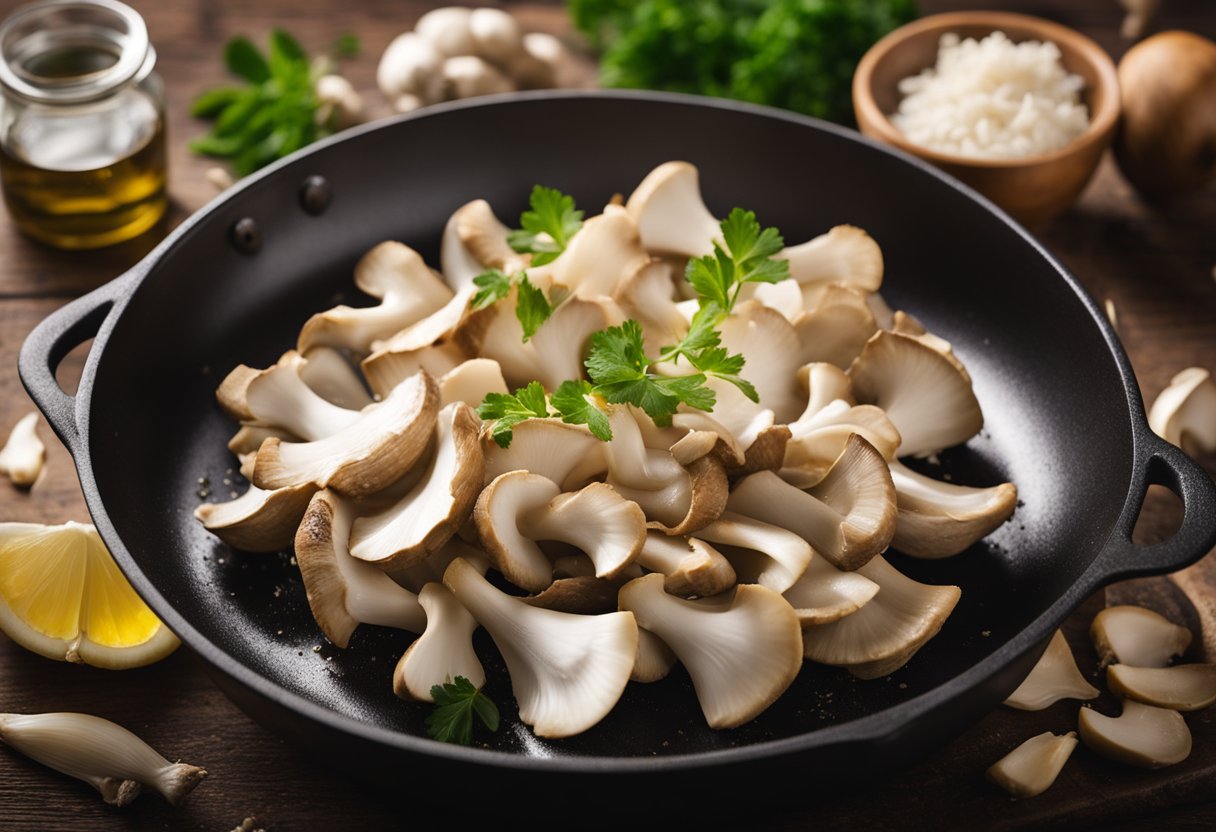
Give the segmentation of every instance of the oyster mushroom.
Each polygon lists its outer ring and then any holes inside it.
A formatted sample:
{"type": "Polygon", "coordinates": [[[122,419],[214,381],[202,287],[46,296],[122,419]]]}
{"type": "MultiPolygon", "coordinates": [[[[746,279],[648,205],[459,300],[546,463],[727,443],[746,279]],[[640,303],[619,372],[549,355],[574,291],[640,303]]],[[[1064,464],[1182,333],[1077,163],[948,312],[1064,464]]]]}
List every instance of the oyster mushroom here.
{"type": "Polygon", "coordinates": [[[249,552],[274,552],[291,546],[297,529],[317,488],[316,484],[309,483],[268,491],[251,485],[243,495],[226,503],[205,503],[195,509],[194,515],[207,529],[233,548],[249,552]]]}
{"type": "Polygon", "coordinates": [[[509,581],[530,592],[541,592],[553,582],[553,566],[535,542],[541,540],[561,541],[571,544],[588,555],[595,564],[597,577],[606,578],[616,575],[636,558],[645,540],[645,518],[637,504],[623,498],[607,484],[594,483],[575,493],[561,493],[557,484],[544,477],[524,471],[514,471],[499,476],[484,489],[477,500],[474,515],[479,537],[494,565],[509,581]]]}
{"type": "Polygon", "coordinates": [[[896,520],[895,492],[887,466],[881,455],[861,437],[853,435],[828,475],[811,489],[805,491],[787,483],[774,473],[764,471],[749,475],[736,483],[727,502],[727,510],[789,530],[806,540],[812,547],[839,568],[851,571],[886,549],[894,533],[896,520]]]}
{"type": "Polygon", "coordinates": [[[719,222],[705,206],[699,186],[699,174],[696,167],[686,162],[676,161],[660,165],[651,171],[634,190],[626,202],[625,209],[636,224],[643,244],[648,251],[675,254],[686,257],[696,257],[712,253],[714,241],[720,237],[719,222]]]}
{"type": "Polygon", "coordinates": [[[1082,741],[1096,753],[1127,765],[1155,769],[1179,763],[1189,756],[1192,746],[1191,734],[1182,716],[1175,710],[1160,708],[1127,699],[1122,701],[1122,714],[1118,717],[1108,717],[1089,707],[1081,707],[1079,714],[1079,731],[1082,741]]]}
{"type": "Polygon", "coordinates": [[[415,32],[407,32],[396,37],[386,49],[378,65],[376,75],[377,85],[398,112],[405,112],[441,100],[443,92],[443,79],[440,71],[444,56],[428,39],[415,32]]]}
{"type": "Polygon", "coordinates": [[[1216,452],[1216,385],[1207,369],[1192,367],[1179,372],[1153,403],[1148,418],[1150,426],[1158,435],[1193,455],[1216,452]]]}
{"type": "Polygon", "coordinates": [[[1033,797],[1046,791],[1055,781],[1077,744],[1076,733],[1071,731],[1061,737],[1046,731],[1027,740],[987,769],[987,778],[1015,797],[1022,798],[1033,797]]]}
{"type": "MultiPolygon", "coordinates": [[[[830,284],[819,293],[814,307],[795,315],[791,321],[801,346],[800,362],[825,362],[846,370],[861,352],[869,338],[879,329],[863,293],[847,286],[830,284]]],[[[781,286],[791,281],[783,281],[781,286]]]]}
{"type": "Polygon", "coordinates": [[[879,586],[875,596],[857,611],[831,623],[812,626],[804,629],[804,653],[806,658],[826,664],[846,667],[854,675],[865,680],[887,675],[904,666],[921,647],[937,634],[961,596],[961,590],[954,586],[933,586],[919,583],[903,575],[879,555],[856,571],[879,586]]]}
{"type": "Polygon", "coordinates": [[[481,404],[489,393],[507,394],[508,390],[499,365],[494,360],[477,358],[465,361],[442,376],[438,383],[441,403],[441,407],[456,402],[464,402],[474,408],[481,404]]]}
{"type": "Polygon", "coordinates": [[[650,531],[637,557],[637,564],[647,569],[665,575],[664,586],[666,592],[686,598],[712,596],[728,590],[737,582],[736,574],[729,561],[713,547],[701,540],[669,535],[656,531],[650,531]]]}
{"type": "Polygon", "coordinates": [[[658,636],[645,629],[639,627],[638,631],[639,635],[638,650],[634,669],[631,675],[631,681],[642,683],[652,683],[667,677],[677,661],[676,656],[658,636]]]}
{"type": "Polygon", "coordinates": [[[848,371],[858,402],[876,405],[883,409],[900,434],[902,442],[897,452],[898,456],[923,456],[965,442],[980,430],[983,420],[979,404],[975,397],[969,376],[960,364],[911,336],[884,331],[874,334],[848,371]]]}
{"type": "Polygon", "coordinates": [[[552,262],[530,270],[528,276],[556,287],[562,287],[575,297],[587,299],[613,296],[621,284],[647,266],[651,259],[640,239],[637,226],[623,208],[609,206],[603,214],[586,220],[580,230],[570,240],[565,250],[552,262]]]}
{"type": "Polygon", "coordinates": [[[989,488],[976,488],[938,481],[917,473],[897,461],[890,461],[889,465],[897,497],[898,515],[892,545],[901,552],[920,558],[942,558],[957,554],[989,534],[1012,516],[1017,502],[1017,487],[1008,482],[989,488]]]}
{"type": "Polygon", "coordinates": [[[421,480],[402,498],[384,510],[356,519],[351,531],[350,549],[352,556],[391,571],[409,566],[425,558],[445,544],[468,517],[483,483],[484,461],[479,440],[480,420],[472,409],[463,402],[446,406],[438,415],[434,441],[437,450],[421,480]]]}
{"type": "Polygon", "coordinates": [[[358,421],[339,432],[320,440],[302,443],[284,442],[274,437],[266,439],[257,453],[252,480],[260,488],[271,490],[313,482],[322,488],[329,487],[347,496],[364,497],[379,492],[405,474],[426,450],[434,428],[438,406],[438,392],[434,381],[425,373],[420,373],[396,387],[384,401],[366,408],[358,421]]]}
{"type": "Polygon", "coordinates": [[[850,572],[837,569],[826,558],[812,557],[803,575],[782,594],[793,607],[802,627],[806,628],[812,625],[831,623],[854,613],[871,600],[879,592],[878,584],[856,571],[850,572]]]}
{"type": "Polygon", "coordinates": [[[634,615],[626,611],[593,616],[577,615],[536,608],[496,589],[465,560],[457,557],[444,573],[444,583],[491,636],[506,663],[521,720],[540,737],[565,737],[584,732],[605,717],[619,699],[636,663],[638,630],[634,615]]]}
{"type": "Polygon", "coordinates": [[[1185,653],[1193,638],[1189,629],[1174,624],[1152,610],[1137,606],[1121,605],[1104,609],[1096,615],[1089,630],[1102,667],[1114,662],[1140,667],[1165,667],[1173,657],[1185,653]]]}
{"type": "Polygon", "coordinates": [[[1047,648],[1030,673],[1013,693],[1004,701],[1005,705],[1022,710],[1041,710],[1064,698],[1087,700],[1099,697],[1099,691],[1085,680],[1078,669],[1069,645],[1060,630],[1056,630],[1047,648]]]}
{"type": "Polygon", "coordinates": [[[679,342],[688,329],[688,322],[680,312],[673,297],[675,286],[673,281],[671,264],[658,260],[652,260],[644,266],[622,277],[613,294],[613,298],[626,314],[641,325],[647,354],[657,354],[663,347],[679,342]]]}
{"type": "Polygon", "coordinates": [[[585,426],[567,424],[556,418],[526,420],[513,427],[513,438],[508,448],[502,448],[487,434],[482,436],[481,442],[485,456],[485,475],[487,483],[504,473],[512,471],[527,471],[549,479],[560,486],[563,491],[574,490],[607,471],[607,463],[604,457],[604,443],[591,434],[585,426]]]}
{"type": "Polygon", "coordinates": [[[426,613],[414,593],[397,584],[379,569],[352,558],[347,547],[354,511],[350,503],[329,490],[321,490],[313,496],[295,537],[295,554],[303,579],[310,608],[317,623],[329,640],[338,647],[347,648],[352,632],[361,623],[392,627],[418,633],[426,628],[426,613]]]}
{"type": "Polygon", "coordinates": [[[1113,693],[1150,705],[1180,711],[1192,711],[1205,708],[1216,702],[1216,664],[1188,664],[1169,667],[1136,667],[1124,664],[1115,664],[1107,666],[1107,683],[1113,693]]]}
{"type": "Polygon", "coordinates": [[[690,674],[705,718],[711,728],[733,728],[754,718],[775,701],[792,683],[802,665],[802,640],[797,618],[791,606],[777,593],[758,585],[744,584],[722,595],[696,600],[684,600],[666,592],[662,575],[651,574],[630,582],[620,589],[619,606],[634,613],[639,626],[654,633],[669,647],[690,674]]]}
{"type": "Polygon", "coordinates": [[[404,699],[433,702],[431,687],[444,684],[458,677],[466,677],[478,690],[486,683],[484,669],[473,648],[472,637],[478,623],[442,583],[430,582],[423,586],[416,599],[426,615],[425,630],[407,649],[398,662],[393,675],[393,689],[396,695],[404,699]]]}
{"type": "Polygon", "coordinates": [[[307,363],[299,353],[290,350],[282,356],[276,364],[264,370],[257,370],[241,365],[230,372],[217,390],[217,397],[225,411],[234,418],[264,426],[276,427],[307,441],[315,441],[340,432],[360,419],[362,412],[334,405],[313,390],[303,379],[303,370],[307,363]]]}
{"type": "Polygon", "coordinates": [[[796,584],[805,572],[813,557],[813,550],[800,536],[785,529],[727,511],[714,521],[698,531],[697,535],[707,541],[726,546],[725,555],[742,582],[759,584],[779,593],[784,593],[796,584]]]}
{"type": "Polygon", "coordinates": [[[878,244],[862,229],[847,224],[834,227],[825,233],[799,245],[784,248],[775,258],[789,260],[791,278],[806,291],[827,284],[844,284],[862,292],[876,292],[881,285],[883,274],[883,258],[878,244]]]}
{"type": "Polygon", "coordinates": [[[330,346],[350,349],[358,353],[367,353],[373,341],[385,338],[438,310],[451,299],[452,291],[431,270],[416,251],[398,242],[388,241],[375,247],[361,258],[355,268],[355,284],[361,290],[381,302],[374,307],[357,308],[341,305],[315,315],[306,322],[299,335],[298,349],[302,354],[315,346],[330,346]]]}
{"type": "Polygon", "coordinates": [[[361,375],[339,350],[329,347],[315,347],[303,355],[304,362],[299,369],[299,375],[306,385],[327,401],[339,407],[351,410],[359,410],[374,401],[368,392],[361,375]]]}

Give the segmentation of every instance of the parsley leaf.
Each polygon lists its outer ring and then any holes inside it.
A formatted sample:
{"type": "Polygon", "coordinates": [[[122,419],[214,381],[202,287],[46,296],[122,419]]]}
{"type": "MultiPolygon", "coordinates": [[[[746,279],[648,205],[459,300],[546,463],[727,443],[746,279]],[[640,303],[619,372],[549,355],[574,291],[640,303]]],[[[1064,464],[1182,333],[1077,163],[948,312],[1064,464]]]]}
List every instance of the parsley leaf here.
{"type": "Polygon", "coordinates": [[[584,211],[576,210],[573,198],[555,189],[535,185],[530,196],[531,209],[521,214],[522,229],[512,231],[508,236],[508,244],[517,252],[533,254],[532,265],[537,266],[553,261],[567,246],[571,237],[581,228],[584,211]]]}
{"type": "Polygon", "coordinates": [[[753,385],[738,375],[746,361],[741,354],[728,355],[727,349],[719,347],[713,347],[704,350],[697,354],[688,356],[691,364],[697,369],[708,376],[716,377],[732,383],[752,401],[759,403],[758,393],[753,385]]]}
{"type": "Polygon", "coordinates": [[[550,416],[545,391],[539,381],[533,381],[525,387],[516,389],[515,394],[488,393],[476,412],[484,420],[495,420],[491,430],[491,436],[499,446],[505,448],[509,446],[513,437],[512,428],[518,423],[531,418],[544,418],[550,416]]]}
{"type": "Polygon", "coordinates": [[[596,394],[595,388],[588,382],[582,379],[562,382],[551,398],[552,405],[561,416],[564,422],[572,424],[586,424],[593,435],[604,441],[610,441],[613,436],[607,415],[597,406],[586,398],[596,394]]]}
{"type": "Polygon", "coordinates": [[[473,278],[473,283],[480,288],[471,298],[471,309],[475,311],[483,309],[504,298],[508,295],[513,282],[512,278],[497,269],[490,269],[473,278]]]}
{"type": "Polygon", "coordinates": [[[775,228],[762,229],[753,212],[736,207],[720,225],[726,249],[715,242],[714,253],[690,260],[686,268],[686,278],[701,298],[703,304],[715,304],[728,314],[733,308],[743,285],[750,283],[775,283],[789,278],[789,261],[771,259],[785,247],[783,239],[775,228]]]}
{"type": "Polygon", "coordinates": [[[693,355],[707,349],[719,346],[721,337],[716,328],[724,317],[720,306],[711,301],[702,305],[694,315],[686,335],[674,346],[666,347],[661,350],[659,360],[664,361],[670,360],[677,363],[681,356],[691,359],[693,355]]]}
{"type": "Polygon", "coordinates": [[[472,740],[474,714],[489,731],[497,731],[499,723],[499,714],[495,703],[463,676],[457,676],[454,682],[432,686],[431,692],[436,708],[425,720],[429,735],[438,741],[470,745],[472,740]]]}
{"type": "Polygon", "coordinates": [[[621,325],[594,333],[591,338],[592,346],[585,365],[597,392],[611,403],[628,403],[640,407],[660,426],[670,425],[671,417],[681,403],[703,410],[711,410],[715,402],[714,393],[703,385],[707,377],[701,373],[685,376],[667,377],[649,373],[648,369],[653,362],[645,356],[641,326],[631,318],[621,325]]]}
{"type": "Polygon", "coordinates": [[[553,310],[543,291],[532,284],[522,271],[519,276],[516,306],[516,315],[523,330],[523,339],[525,343],[530,339],[551,315],[553,310]]]}

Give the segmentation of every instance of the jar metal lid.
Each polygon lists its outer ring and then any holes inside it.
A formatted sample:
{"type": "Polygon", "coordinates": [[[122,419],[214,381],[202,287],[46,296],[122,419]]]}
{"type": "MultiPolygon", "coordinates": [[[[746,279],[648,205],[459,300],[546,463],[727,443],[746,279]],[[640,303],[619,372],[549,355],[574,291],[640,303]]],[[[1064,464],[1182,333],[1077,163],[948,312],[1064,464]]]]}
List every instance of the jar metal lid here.
{"type": "Polygon", "coordinates": [[[98,100],[133,82],[138,82],[152,71],[157,57],[149,42],[145,21],[134,9],[116,0],[44,0],[19,8],[0,25],[0,86],[7,93],[32,102],[47,104],[77,104],[98,100]],[[37,69],[38,57],[65,50],[85,50],[114,57],[113,62],[85,71],[64,75],[44,74],[37,69]]]}

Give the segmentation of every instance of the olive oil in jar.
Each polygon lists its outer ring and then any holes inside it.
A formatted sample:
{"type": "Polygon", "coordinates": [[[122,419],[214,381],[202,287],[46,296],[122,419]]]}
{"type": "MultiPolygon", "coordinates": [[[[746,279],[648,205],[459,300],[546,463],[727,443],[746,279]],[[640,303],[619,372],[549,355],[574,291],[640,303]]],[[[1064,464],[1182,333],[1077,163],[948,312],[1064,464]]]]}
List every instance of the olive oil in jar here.
{"type": "Polygon", "coordinates": [[[9,213],[18,227],[32,237],[61,248],[96,248],[130,239],[153,227],[166,210],[165,177],[166,163],[161,81],[151,70],[156,60],[141,19],[134,11],[112,0],[51,0],[21,9],[0,28],[0,75],[5,103],[0,113],[0,179],[9,213]]]}

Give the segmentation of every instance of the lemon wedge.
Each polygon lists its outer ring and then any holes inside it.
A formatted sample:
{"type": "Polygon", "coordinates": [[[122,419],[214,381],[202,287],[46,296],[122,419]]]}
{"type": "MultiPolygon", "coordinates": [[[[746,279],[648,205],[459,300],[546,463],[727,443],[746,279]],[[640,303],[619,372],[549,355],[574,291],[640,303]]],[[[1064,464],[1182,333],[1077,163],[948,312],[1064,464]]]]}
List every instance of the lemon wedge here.
{"type": "Polygon", "coordinates": [[[0,524],[0,627],[17,643],[34,652],[56,660],[83,663],[111,670],[148,665],[170,654],[180,644],[177,638],[151,611],[126,580],[92,525],[70,522],[60,526],[10,522],[0,524]]]}

